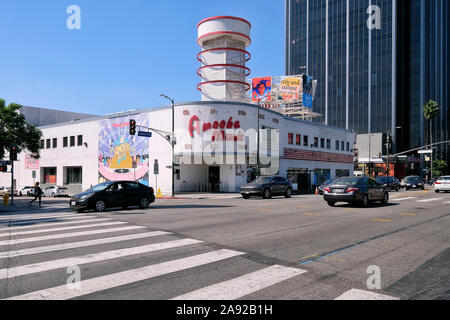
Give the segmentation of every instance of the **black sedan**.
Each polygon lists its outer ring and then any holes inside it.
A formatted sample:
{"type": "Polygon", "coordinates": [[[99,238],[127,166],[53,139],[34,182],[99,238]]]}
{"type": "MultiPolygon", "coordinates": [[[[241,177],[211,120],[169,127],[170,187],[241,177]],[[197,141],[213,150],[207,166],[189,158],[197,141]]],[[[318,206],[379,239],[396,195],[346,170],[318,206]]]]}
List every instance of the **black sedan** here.
{"type": "Polygon", "coordinates": [[[409,176],[402,180],[401,185],[404,188],[408,191],[411,189],[419,189],[424,190],[425,188],[425,183],[421,177],[417,176],[409,176]]]}
{"type": "Polygon", "coordinates": [[[291,184],[288,180],[282,177],[278,176],[267,176],[263,177],[259,177],[252,182],[244,185],[240,187],[240,192],[244,199],[248,199],[252,196],[257,196],[262,197],[265,199],[270,199],[274,195],[283,195],[287,198],[291,198],[293,189],[291,184]]]}
{"type": "Polygon", "coordinates": [[[394,191],[399,191],[401,187],[400,186],[400,181],[395,177],[390,177],[382,176],[376,178],[376,182],[382,185],[388,189],[389,191],[396,190],[394,191]]]}
{"type": "Polygon", "coordinates": [[[327,201],[328,205],[333,207],[337,202],[354,203],[359,203],[366,207],[368,206],[370,202],[376,201],[380,201],[384,204],[388,204],[389,200],[389,194],[386,188],[379,184],[371,178],[362,177],[350,177],[346,178],[341,178],[336,180],[324,189],[324,200],[327,201]]]}
{"type": "Polygon", "coordinates": [[[82,193],[73,196],[70,201],[70,207],[78,212],[82,212],[86,210],[93,209],[98,212],[102,212],[107,208],[121,207],[125,209],[130,206],[138,206],[141,208],[146,208],[155,201],[154,189],[146,186],[142,184],[130,181],[113,181],[99,184],[82,193]]]}

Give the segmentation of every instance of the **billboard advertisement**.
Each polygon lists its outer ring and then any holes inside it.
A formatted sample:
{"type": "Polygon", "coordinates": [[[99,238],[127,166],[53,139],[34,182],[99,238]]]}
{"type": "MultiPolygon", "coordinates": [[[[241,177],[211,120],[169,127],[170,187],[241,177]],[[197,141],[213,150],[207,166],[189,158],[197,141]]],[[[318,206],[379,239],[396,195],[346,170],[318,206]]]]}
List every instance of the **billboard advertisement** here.
{"type": "Polygon", "coordinates": [[[31,154],[26,154],[25,157],[25,169],[36,170],[40,169],[39,168],[39,159],[34,159],[31,154]]]}
{"type": "Polygon", "coordinates": [[[302,79],[299,77],[295,77],[283,76],[285,77],[281,77],[281,81],[280,83],[278,99],[280,100],[287,101],[295,101],[299,100],[300,95],[302,86],[302,79]]]}
{"type": "MultiPolygon", "coordinates": [[[[133,136],[129,135],[129,127],[130,117],[120,117],[104,120],[100,122],[98,165],[99,173],[99,183],[108,181],[125,180],[140,182],[145,185],[149,185],[149,138],[145,137],[133,136]]],[[[148,115],[139,115],[134,117],[138,125],[149,127],[149,122],[148,115]]]]}
{"type": "Polygon", "coordinates": [[[269,101],[272,88],[272,78],[270,77],[264,77],[260,78],[256,78],[252,79],[252,101],[256,101],[255,102],[259,100],[264,101],[269,101]]]}
{"type": "Polygon", "coordinates": [[[304,81],[303,88],[303,106],[310,108],[313,108],[313,102],[317,85],[317,80],[312,80],[314,79],[310,76],[305,75],[304,78],[307,81],[304,81]]]}

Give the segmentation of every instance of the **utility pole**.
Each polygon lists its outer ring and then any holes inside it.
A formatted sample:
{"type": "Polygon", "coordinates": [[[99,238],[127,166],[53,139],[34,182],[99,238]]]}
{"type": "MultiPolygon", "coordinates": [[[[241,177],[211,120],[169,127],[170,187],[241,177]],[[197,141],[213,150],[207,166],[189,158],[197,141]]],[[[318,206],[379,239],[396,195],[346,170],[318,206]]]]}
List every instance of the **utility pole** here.
{"type": "Polygon", "coordinates": [[[175,167],[174,148],[175,144],[174,125],[174,103],[175,105],[174,99],[172,99],[169,97],[163,94],[160,94],[160,96],[165,98],[171,101],[172,107],[172,135],[171,139],[172,153],[172,195],[173,198],[175,195],[175,189],[174,185],[175,181],[174,177],[175,173],[175,167]]]}
{"type": "Polygon", "coordinates": [[[389,131],[388,130],[387,137],[387,141],[386,145],[387,151],[387,175],[389,178],[390,174],[390,155],[391,143],[392,143],[391,139],[391,135],[389,131]]]}

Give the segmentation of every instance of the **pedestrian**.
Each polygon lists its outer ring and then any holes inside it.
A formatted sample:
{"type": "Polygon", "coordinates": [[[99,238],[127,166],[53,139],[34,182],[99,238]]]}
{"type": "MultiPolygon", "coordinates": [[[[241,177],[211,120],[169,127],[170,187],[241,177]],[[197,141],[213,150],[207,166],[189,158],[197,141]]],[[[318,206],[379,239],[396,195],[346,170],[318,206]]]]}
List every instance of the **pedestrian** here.
{"type": "Polygon", "coordinates": [[[35,201],[38,199],[39,199],[39,207],[41,207],[41,199],[43,192],[41,188],[39,186],[39,182],[36,182],[34,190],[35,192],[34,191],[35,198],[28,204],[30,205],[35,201]]]}

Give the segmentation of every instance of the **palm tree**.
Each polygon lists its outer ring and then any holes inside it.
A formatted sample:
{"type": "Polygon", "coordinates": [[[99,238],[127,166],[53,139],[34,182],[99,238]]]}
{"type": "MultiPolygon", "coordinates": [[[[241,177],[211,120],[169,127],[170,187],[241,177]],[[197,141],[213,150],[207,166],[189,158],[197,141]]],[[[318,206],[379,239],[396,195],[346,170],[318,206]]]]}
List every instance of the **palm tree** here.
{"type": "MultiPolygon", "coordinates": [[[[425,106],[423,111],[425,119],[429,121],[430,133],[430,145],[433,144],[432,132],[432,127],[433,121],[437,116],[440,110],[438,103],[432,100],[429,100],[425,106]]],[[[431,179],[433,179],[433,152],[431,155],[431,179]]],[[[431,151],[433,149],[432,145],[431,147],[431,151]]]]}

